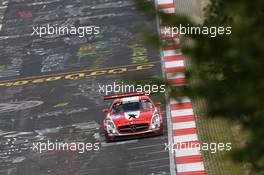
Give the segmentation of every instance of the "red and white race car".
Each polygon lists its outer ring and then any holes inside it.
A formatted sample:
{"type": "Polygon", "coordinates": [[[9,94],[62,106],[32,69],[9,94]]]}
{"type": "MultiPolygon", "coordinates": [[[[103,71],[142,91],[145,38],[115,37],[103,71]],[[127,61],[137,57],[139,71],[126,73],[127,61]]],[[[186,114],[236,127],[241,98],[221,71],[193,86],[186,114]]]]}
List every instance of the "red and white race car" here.
{"type": "Polygon", "coordinates": [[[127,94],[112,95],[104,97],[104,100],[114,99],[109,108],[110,109],[104,109],[104,128],[106,139],[109,141],[113,140],[118,137],[123,136],[127,136],[143,134],[148,134],[146,133],[157,135],[161,135],[163,132],[163,123],[162,114],[159,102],[154,104],[152,100],[147,96],[143,93],[125,93],[127,94]]]}

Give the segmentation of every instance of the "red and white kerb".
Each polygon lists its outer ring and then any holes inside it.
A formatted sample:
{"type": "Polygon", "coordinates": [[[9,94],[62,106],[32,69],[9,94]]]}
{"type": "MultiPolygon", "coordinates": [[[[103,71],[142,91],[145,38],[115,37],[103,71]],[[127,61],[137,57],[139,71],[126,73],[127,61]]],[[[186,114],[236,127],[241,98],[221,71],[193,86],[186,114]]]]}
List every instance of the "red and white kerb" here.
{"type": "MultiPolygon", "coordinates": [[[[176,168],[176,175],[206,175],[201,153],[199,149],[199,143],[196,126],[195,117],[193,110],[193,106],[191,100],[187,97],[182,97],[181,101],[177,101],[173,99],[170,99],[169,107],[172,126],[172,132],[174,153],[174,157],[176,168]],[[187,147],[190,145],[196,145],[193,147],[187,147]]],[[[185,59],[181,52],[181,47],[179,43],[179,35],[172,35],[169,30],[160,21],[160,38],[167,44],[162,48],[162,52],[164,64],[164,70],[166,77],[169,81],[172,86],[181,86],[187,83],[184,71],[185,71],[185,59]]],[[[169,15],[175,15],[175,5],[173,0],[156,0],[158,10],[163,12],[169,15]]]]}
{"type": "Polygon", "coordinates": [[[158,10],[162,11],[162,12],[170,15],[174,15],[175,13],[175,9],[174,5],[173,0],[158,0],[158,5],[157,3],[158,10]]]}

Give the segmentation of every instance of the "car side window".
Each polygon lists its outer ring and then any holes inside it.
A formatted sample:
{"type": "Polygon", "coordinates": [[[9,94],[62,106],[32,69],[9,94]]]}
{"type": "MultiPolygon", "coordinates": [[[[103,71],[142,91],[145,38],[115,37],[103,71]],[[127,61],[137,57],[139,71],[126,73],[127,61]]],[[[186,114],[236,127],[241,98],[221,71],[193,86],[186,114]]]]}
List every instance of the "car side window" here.
{"type": "Polygon", "coordinates": [[[111,109],[111,112],[114,113],[119,113],[121,111],[120,107],[120,103],[117,103],[113,105],[111,109]]]}
{"type": "Polygon", "coordinates": [[[152,109],[153,107],[152,103],[150,101],[144,100],[145,101],[141,101],[142,110],[143,109],[152,109]]]}

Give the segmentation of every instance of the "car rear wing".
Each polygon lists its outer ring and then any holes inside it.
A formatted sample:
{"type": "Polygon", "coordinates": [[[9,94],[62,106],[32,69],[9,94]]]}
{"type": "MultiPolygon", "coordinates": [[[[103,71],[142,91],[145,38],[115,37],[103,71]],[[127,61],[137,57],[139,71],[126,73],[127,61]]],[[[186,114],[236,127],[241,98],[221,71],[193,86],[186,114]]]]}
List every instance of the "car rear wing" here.
{"type": "Polygon", "coordinates": [[[117,94],[104,96],[104,100],[109,100],[119,98],[131,97],[135,96],[139,96],[146,95],[146,93],[144,92],[133,92],[131,93],[117,94]]]}

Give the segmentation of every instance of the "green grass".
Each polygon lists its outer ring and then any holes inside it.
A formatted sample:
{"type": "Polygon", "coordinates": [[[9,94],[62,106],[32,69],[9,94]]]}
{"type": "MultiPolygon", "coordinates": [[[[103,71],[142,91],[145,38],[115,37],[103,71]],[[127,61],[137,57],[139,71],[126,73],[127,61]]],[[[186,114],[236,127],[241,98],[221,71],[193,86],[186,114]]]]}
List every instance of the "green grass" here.
{"type": "Polygon", "coordinates": [[[209,151],[202,151],[206,172],[207,175],[245,175],[244,165],[241,161],[241,163],[234,162],[231,157],[231,152],[239,146],[238,139],[235,139],[235,135],[234,131],[235,125],[230,122],[222,118],[210,118],[205,116],[201,109],[205,109],[205,105],[199,100],[194,100],[194,107],[197,118],[196,120],[197,124],[199,139],[201,143],[221,143],[219,142],[225,143],[232,142],[232,151],[219,151],[213,154],[209,151]]]}

